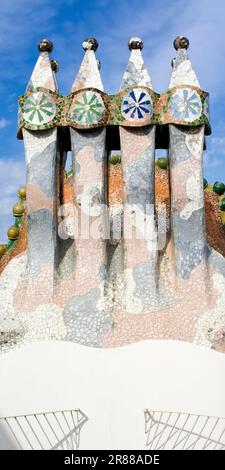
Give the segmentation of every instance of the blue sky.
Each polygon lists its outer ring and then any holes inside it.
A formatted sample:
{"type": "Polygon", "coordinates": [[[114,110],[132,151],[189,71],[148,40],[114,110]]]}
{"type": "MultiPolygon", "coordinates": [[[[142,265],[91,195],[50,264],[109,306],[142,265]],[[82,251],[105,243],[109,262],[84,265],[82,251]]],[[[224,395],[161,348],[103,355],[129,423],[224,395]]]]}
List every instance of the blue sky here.
{"type": "Polygon", "coordinates": [[[114,93],[119,89],[121,79],[129,57],[127,43],[130,36],[141,36],[144,42],[143,55],[152,79],[154,91],[162,91],[167,88],[171,69],[171,60],[175,54],[172,44],[174,38],[178,35],[186,35],[190,41],[189,54],[202,88],[210,93],[211,114],[213,133],[207,140],[207,150],[205,154],[205,176],[212,183],[216,180],[225,181],[225,85],[225,36],[224,32],[225,0],[85,0],[0,0],[0,137],[1,141],[0,154],[0,242],[7,242],[6,230],[13,222],[12,207],[17,198],[16,193],[18,187],[25,182],[23,142],[16,139],[17,121],[17,97],[24,92],[28,80],[38,56],[37,42],[46,36],[54,42],[54,48],[52,56],[60,62],[60,70],[57,75],[61,94],[68,93],[83,56],[82,41],[85,37],[92,36],[98,38],[99,46],[97,56],[102,63],[101,73],[105,90],[114,93]]]}

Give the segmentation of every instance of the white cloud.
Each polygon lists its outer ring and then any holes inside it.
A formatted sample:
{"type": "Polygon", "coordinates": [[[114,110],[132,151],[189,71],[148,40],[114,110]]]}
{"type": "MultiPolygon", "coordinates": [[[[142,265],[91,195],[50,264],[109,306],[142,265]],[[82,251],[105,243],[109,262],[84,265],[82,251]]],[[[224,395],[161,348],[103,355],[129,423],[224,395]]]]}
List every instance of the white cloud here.
{"type": "Polygon", "coordinates": [[[2,129],[10,125],[11,123],[11,121],[4,118],[0,118],[0,129],[2,129]]]}
{"type": "Polygon", "coordinates": [[[204,154],[204,162],[205,172],[208,177],[210,182],[214,182],[216,180],[220,179],[224,180],[224,174],[223,170],[224,166],[225,150],[225,137],[212,137],[207,142],[208,146],[207,150],[204,154]],[[215,168],[215,173],[214,171],[215,168]]]}
{"type": "MultiPolygon", "coordinates": [[[[16,79],[19,83],[21,77],[24,77],[24,73],[26,74],[29,69],[29,61],[31,51],[33,47],[33,56],[35,61],[36,48],[37,42],[45,36],[51,33],[54,28],[54,19],[57,14],[57,5],[51,0],[20,0],[0,0],[0,22],[1,26],[0,35],[0,45],[1,61],[2,65],[1,70],[1,79],[12,81],[16,79]]],[[[24,88],[29,77],[27,76],[24,83],[24,88]]]]}
{"type": "Polygon", "coordinates": [[[211,142],[212,145],[217,147],[221,147],[219,148],[223,149],[223,153],[225,153],[225,137],[212,137],[211,142]]]}
{"type": "MultiPolygon", "coordinates": [[[[115,93],[119,88],[120,84],[129,56],[127,45],[128,39],[132,36],[141,36],[144,41],[144,47],[143,54],[152,78],[154,88],[158,91],[162,91],[167,88],[171,71],[171,60],[174,56],[173,40],[179,34],[185,34],[190,40],[189,54],[203,89],[210,91],[213,99],[224,91],[223,74],[219,72],[223,66],[222,58],[225,50],[224,20],[225,10],[224,0],[188,0],[160,0],[156,1],[142,0],[141,4],[135,0],[128,0],[108,2],[104,0],[96,0],[95,7],[87,11],[87,21],[80,15],[80,21],[74,23],[67,19],[62,23],[61,28],[54,32],[55,51],[62,66],[57,78],[64,94],[70,90],[73,79],[82,59],[82,50],[81,45],[83,38],[89,35],[95,35],[99,41],[99,47],[97,54],[102,64],[101,74],[106,91],[115,93]]],[[[76,10],[76,0],[73,3],[76,10]]]]}
{"type": "Polygon", "coordinates": [[[24,81],[24,89],[29,76],[27,61],[33,55],[35,63],[35,50],[36,42],[45,34],[54,41],[57,58],[62,64],[61,70],[58,77],[63,93],[69,90],[82,57],[82,51],[81,44],[84,37],[90,35],[96,35],[100,45],[97,53],[102,63],[102,74],[106,90],[110,92],[118,90],[129,55],[127,43],[131,35],[138,35],[142,37],[145,43],[144,56],[152,77],[155,89],[161,91],[168,86],[170,71],[170,62],[175,53],[172,43],[174,38],[179,34],[184,34],[190,38],[190,55],[203,88],[213,92],[214,96],[223,90],[223,75],[220,71],[222,64],[222,58],[225,48],[224,21],[225,7],[224,0],[188,0],[160,0],[156,1],[142,0],[141,7],[137,0],[127,0],[119,1],[97,0],[92,8],[87,9],[87,14],[85,19],[83,7],[78,21],[74,22],[63,16],[59,29],[57,16],[60,6],[73,5],[75,16],[79,8],[79,3],[75,0],[57,0],[53,2],[49,0],[9,0],[1,0],[0,20],[1,24],[0,39],[0,50],[4,51],[5,60],[12,63],[12,67],[6,67],[1,73],[12,80],[15,75],[20,76],[24,81]],[[16,20],[20,14],[20,21],[16,20]]]}
{"type": "Polygon", "coordinates": [[[209,153],[206,153],[204,158],[205,164],[206,169],[209,170],[213,168],[218,168],[222,163],[222,161],[217,157],[216,156],[209,153]]]}

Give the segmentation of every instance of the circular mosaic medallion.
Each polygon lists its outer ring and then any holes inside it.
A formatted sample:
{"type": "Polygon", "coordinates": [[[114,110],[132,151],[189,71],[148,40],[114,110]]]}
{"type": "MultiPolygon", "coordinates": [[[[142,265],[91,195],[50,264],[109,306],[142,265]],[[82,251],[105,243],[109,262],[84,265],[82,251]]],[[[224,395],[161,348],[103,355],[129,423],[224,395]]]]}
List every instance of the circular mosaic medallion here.
{"type": "Polygon", "coordinates": [[[203,112],[206,117],[208,120],[209,121],[210,121],[210,117],[209,102],[209,98],[208,95],[205,99],[204,103],[203,112]]]}
{"type": "Polygon", "coordinates": [[[171,114],[175,120],[179,120],[189,122],[199,119],[202,113],[202,106],[201,99],[197,92],[191,89],[187,88],[183,88],[177,90],[171,97],[169,103],[169,110],[171,114]]]}
{"type": "Polygon", "coordinates": [[[24,120],[33,125],[41,125],[46,124],[53,120],[55,116],[56,112],[56,106],[53,98],[50,94],[41,92],[36,92],[26,97],[23,107],[22,115],[23,115],[24,120]]]}
{"type": "Polygon", "coordinates": [[[105,108],[103,100],[100,94],[96,92],[89,90],[90,91],[81,92],[75,95],[73,99],[70,111],[70,116],[73,122],[76,122],[81,125],[86,126],[96,124],[103,118],[105,112],[105,108]]]}
{"type": "Polygon", "coordinates": [[[124,99],[121,106],[121,112],[123,116],[127,120],[131,121],[144,119],[152,117],[153,111],[153,104],[152,99],[149,94],[145,89],[137,88],[127,94],[124,99]]]}

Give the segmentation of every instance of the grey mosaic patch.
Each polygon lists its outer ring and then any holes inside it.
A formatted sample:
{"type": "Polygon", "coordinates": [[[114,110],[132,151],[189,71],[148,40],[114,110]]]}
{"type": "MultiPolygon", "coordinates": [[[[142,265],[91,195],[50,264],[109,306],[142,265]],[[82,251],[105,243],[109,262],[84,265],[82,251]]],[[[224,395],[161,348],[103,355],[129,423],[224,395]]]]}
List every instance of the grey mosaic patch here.
{"type": "Polygon", "coordinates": [[[155,306],[157,303],[156,275],[156,266],[153,260],[148,262],[144,262],[136,265],[133,269],[133,276],[136,286],[134,292],[135,296],[141,299],[142,304],[143,308],[143,312],[148,311],[151,306],[155,306]]]}
{"type": "Polygon", "coordinates": [[[74,240],[70,238],[66,240],[61,240],[58,236],[58,243],[57,247],[58,249],[57,253],[58,265],[58,273],[61,279],[67,278],[70,274],[74,272],[75,260],[75,255],[74,240]]]}
{"type": "Polygon", "coordinates": [[[55,194],[56,188],[56,176],[55,178],[56,170],[56,160],[57,156],[56,147],[56,142],[52,142],[40,153],[38,153],[33,156],[30,164],[27,165],[27,177],[28,181],[42,190],[47,197],[51,197],[55,194]]]}
{"type": "Polygon", "coordinates": [[[173,67],[175,71],[179,66],[180,64],[186,60],[188,60],[188,56],[187,51],[186,49],[182,49],[180,48],[177,53],[176,59],[174,60],[173,67]]]}
{"type": "Polygon", "coordinates": [[[210,264],[215,270],[215,271],[219,273],[225,277],[225,260],[223,256],[215,250],[211,248],[208,258],[210,264]]]}
{"type": "MultiPolygon", "coordinates": [[[[70,128],[72,146],[76,154],[86,146],[92,146],[94,149],[94,158],[97,162],[106,161],[107,157],[105,150],[106,128],[93,129],[85,131],[81,131],[76,129],[70,128]]],[[[75,169],[76,171],[76,166],[75,169]]]]}
{"type": "Polygon", "coordinates": [[[148,130],[150,143],[148,147],[140,157],[129,165],[125,174],[124,178],[127,183],[128,190],[127,197],[127,202],[130,204],[154,204],[154,176],[155,172],[154,149],[154,141],[155,127],[149,127],[148,125],[148,130]]]}
{"type": "Polygon", "coordinates": [[[74,159],[74,165],[73,163],[74,169],[73,170],[75,174],[78,174],[80,171],[80,164],[78,163],[76,159],[74,159]]]}
{"type": "Polygon", "coordinates": [[[206,255],[206,246],[204,234],[204,209],[200,209],[193,212],[189,219],[181,219],[181,218],[178,212],[173,212],[171,216],[172,218],[172,229],[176,255],[177,274],[183,278],[188,278],[188,277],[193,269],[200,264],[200,263],[206,255]]]}
{"type": "Polygon", "coordinates": [[[105,265],[101,265],[99,268],[99,276],[100,280],[104,281],[107,277],[107,266],[105,265]]]}
{"type": "Polygon", "coordinates": [[[32,276],[36,276],[38,275],[42,265],[51,264],[49,265],[54,266],[56,261],[55,257],[56,247],[56,233],[55,229],[53,225],[53,216],[51,212],[45,209],[30,213],[28,216],[27,232],[28,238],[28,248],[29,270],[29,274],[32,276]]]}
{"type": "Polygon", "coordinates": [[[187,147],[186,142],[186,134],[183,130],[176,126],[172,125],[169,126],[170,142],[170,147],[169,156],[170,164],[172,167],[178,164],[191,158],[191,154],[187,147]]]}
{"type": "MultiPolygon", "coordinates": [[[[121,84],[121,88],[126,88],[130,86],[137,86],[144,81],[146,81],[147,70],[144,64],[144,62],[139,70],[136,66],[134,62],[130,60],[128,63],[125,75],[124,76],[121,84]]],[[[145,86],[147,86],[151,88],[151,84],[150,79],[146,84],[145,86]]]]}
{"type": "Polygon", "coordinates": [[[88,293],[81,296],[76,296],[69,301],[65,307],[63,314],[64,321],[67,328],[67,335],[65,339],[69,341],[72,341],[89,346],[97,347],[101,347],[103,338],[112,325],[112,320],[110,312],[108,309],[103,311],[98,309],[97,305],[100,299],[101,293],[100,289],[96,288],[90,290],[88,293]]]}

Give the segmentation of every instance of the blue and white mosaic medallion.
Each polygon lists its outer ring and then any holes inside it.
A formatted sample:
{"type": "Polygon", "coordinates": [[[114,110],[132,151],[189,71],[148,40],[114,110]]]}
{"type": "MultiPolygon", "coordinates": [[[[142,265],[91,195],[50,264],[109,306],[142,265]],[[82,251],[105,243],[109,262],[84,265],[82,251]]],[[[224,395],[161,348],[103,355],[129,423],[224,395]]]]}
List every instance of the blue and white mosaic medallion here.
{"type": "Polygon", "coordinates": [[[191,89],[187,88],[183,88],[177,90],[171,97],[169,103],[169,111],[172,116],[175,120],[179,120],[189,122],[199,119],[202,113],[202,106],[201,99],[198,93],[191,89]]]}
{"type": "Polygon", "coordinates": [[[209,121],[210,121],[210,117],[209,102],[209,97],[207,96],[204,102],[204,106],[203,111],[204,114],[208,120],[209,121]]]}
{"type": "Polygon", "coordinates": [[[80,92],[74,96],[70,110],[70,116],[73,121],[85,126],[97,124],[104,116],[105,112],[105,106],[102,98],[100,94],[96,92],[89,90],[91,91],[80,92]]]}
{"type": "Polygon", "coordinates": [[[151,118],[153,111],[153,103],[152,99],[149,94],[145,89],[140,88],[136,88],[128,93],[124,98],[121,107],[121,112],[123,116],[127,120],[132,121],[136,121],[143,120],[147,118],[151,118]]]}
{"type": "Polygon", "coordinates": [[[55,116],[56,112],[56,106],[53,98],[50,94],[41,92],[36,92],[26,97],[23,107],[22,115],[26,122],[33,125],[41,125],[46,124],[53,120],[55,116]]]}

